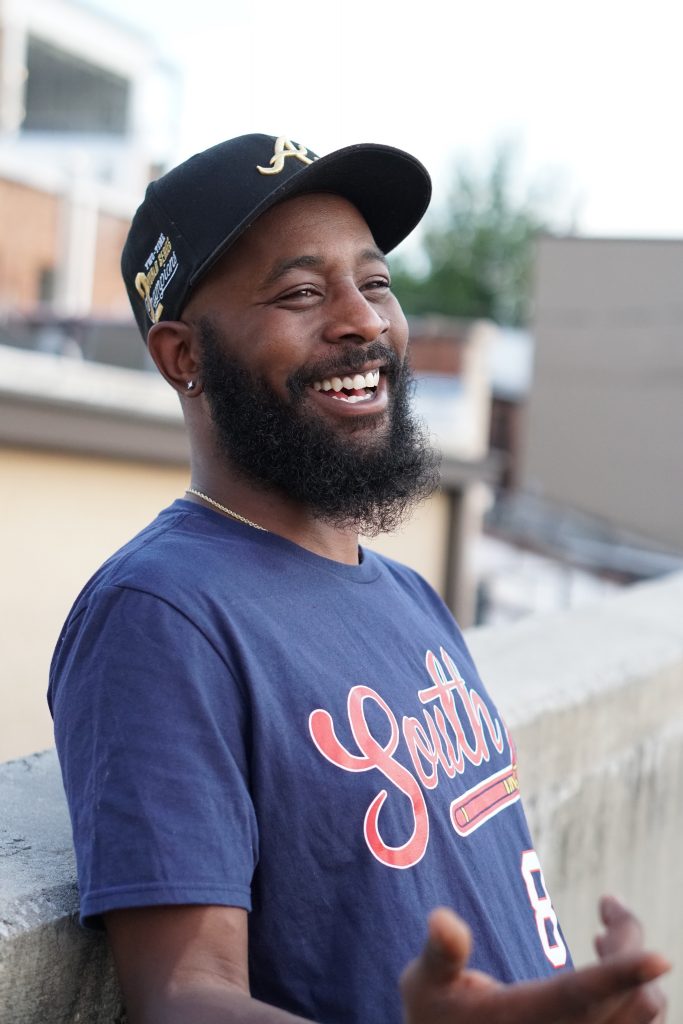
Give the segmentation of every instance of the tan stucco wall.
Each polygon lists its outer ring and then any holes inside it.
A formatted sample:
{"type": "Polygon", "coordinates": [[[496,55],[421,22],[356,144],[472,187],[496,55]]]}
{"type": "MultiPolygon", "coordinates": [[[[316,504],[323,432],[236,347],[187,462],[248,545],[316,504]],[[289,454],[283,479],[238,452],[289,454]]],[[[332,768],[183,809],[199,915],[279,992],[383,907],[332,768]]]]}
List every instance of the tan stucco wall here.
{"type": "Polygon", "coordinates": [[[408,522],[395,533],[382,535],[371,540],[365,539],[361,542],[366,546],[402,563],[408,564],[419,571],[430,584],[443,596],[446,576],[446,556],[449,524],[448,515],[448,499],[444,494],[438,493],[419,507],[408,522]]]}
{"type": "Polygon", "coordinates": [[[109,554],[145,525],[159,510],[183,492],[188,480],[187,469],[62,454],[0,448],[0,511],[3,527],[3,548],[0,593],[0,617],[3,653],[0,680],[0,762],[52,745],[52,727],[45,701],[49,663],[54,644],[71,603],[91,574],[109,554]]]}

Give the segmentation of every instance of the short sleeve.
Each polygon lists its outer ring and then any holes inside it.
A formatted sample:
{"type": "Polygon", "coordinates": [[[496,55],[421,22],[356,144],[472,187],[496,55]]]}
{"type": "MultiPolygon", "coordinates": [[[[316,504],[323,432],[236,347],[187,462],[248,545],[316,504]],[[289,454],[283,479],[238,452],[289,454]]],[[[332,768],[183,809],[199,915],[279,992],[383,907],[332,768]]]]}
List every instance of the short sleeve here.
{"type": "Polygon", "coordinates": [[[57,745],[72,822],[81,901],[83,923],[100,926],[99,915],[110,909],[166,904],[224,904],[250,909],[251,880],[259,854],[255,816],[248,786],[248,710],[233,671],[202,631],[180,611],[153,594],[114,586],[100,589],[64,631],[52,668],[51,697],[57,745]]]}

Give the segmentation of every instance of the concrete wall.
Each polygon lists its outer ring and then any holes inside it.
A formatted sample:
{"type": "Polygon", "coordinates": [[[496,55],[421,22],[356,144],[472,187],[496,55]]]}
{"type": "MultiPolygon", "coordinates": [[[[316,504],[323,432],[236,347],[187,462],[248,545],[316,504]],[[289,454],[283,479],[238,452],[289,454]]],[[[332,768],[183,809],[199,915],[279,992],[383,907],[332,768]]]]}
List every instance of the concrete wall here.
{"type": "Polygon", "coordinates": [[[680,439],[683,434],[683,300],[680,293],[683,270],[683,241],[609,240],[548,238],[540,240],[537,259],[534,332],[536,339],[534,378],[529,407],[523,484],[557,502],[579,508],[667,545],[683,549],[683,464],[680,439]]]}
{"type": "Polygon", "coordinates": [[[69,826],[57,761],[52,751],[0,766],[0,931],[0,1021],[14,1024],[120,1024],[120,999],[104,938],[87,933],[73,923],[77,899],[69,826]]]}
{"type": "Polygon", "coordinates": [[[629,902],[645,922],[648,944],[669,956],[678,970],[666,982],[675,1002],[669,1020],[683,1020],[683,887],[680,882],[680,855],[683,837],[683,574],[660,581],[632,587],[595,605],[563,613],[529,618],[515,625],[474,631],[469,638],[481,673],[500,704],[519,749],[521,791],[553,901],[577,963],[592,959],[592,937],[597,931],[596,902],[600,894],[611,892],[629,902]]]}
{"type": "MultiPolygon", "coordinates": [[[[671,957],[676,969],[666,982],[672,1001],[669,1020],[678,1021],[683,1013],[683,934],[680,927],[683,911],[679,866],[683,834],[682,795],[683,761],[683,575],[632,589],[593,608],[528,620],[515,626],[471,632],[469,639],[484,678],[493,691],[518,744],[523,794],[547,882],[577,962],[589,960],[592,933],[596,930],[595,903],[600,892],[615,891],[633,905],[646,924],[649,944],[671,957]]],[[[77,904],[68,823],[55,756],[50,752],[0,766],[0,906],[0,1019],[17,1024],[121,1024],[120,1003],[103,940],[80,931],[74,923],[77,904]]]]}

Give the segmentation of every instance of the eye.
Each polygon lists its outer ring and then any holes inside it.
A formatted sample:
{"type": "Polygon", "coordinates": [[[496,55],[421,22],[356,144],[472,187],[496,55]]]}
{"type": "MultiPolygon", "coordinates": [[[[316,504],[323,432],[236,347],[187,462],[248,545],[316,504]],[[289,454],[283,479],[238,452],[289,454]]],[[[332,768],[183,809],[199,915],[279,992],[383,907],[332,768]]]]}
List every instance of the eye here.
{"type": "Polygon", "coordinates": [[[306,302],[320,297],[321,293],[319,289],[312,285],[302,285],[287,291],[277,296],[274,302],[281,303],[289,303],[306,302]]]}
{"type": "Polygon", "coordinates": [[[305,297],[313,296],[318,294],[317,290],[310,286],[308,286],[301,288],[297,289],[293,292],[289,293],[286,297],[296,297],[300,296],[305,297]]]}
{"type": "Polygon", "coordinates": [[[388,291],[391,287],[391,281],[385,277],[378,277],[370,280],[362,286],[364,290],[375,291],[388,291]]]}

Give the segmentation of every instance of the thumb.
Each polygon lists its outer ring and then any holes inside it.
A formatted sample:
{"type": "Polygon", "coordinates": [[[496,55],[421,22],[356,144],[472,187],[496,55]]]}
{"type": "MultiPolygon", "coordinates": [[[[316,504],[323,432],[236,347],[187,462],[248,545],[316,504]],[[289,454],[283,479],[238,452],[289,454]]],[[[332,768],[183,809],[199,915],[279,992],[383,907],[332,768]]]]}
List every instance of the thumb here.
{"type": "Polygon", "coordinates": [[[471,951],[471,933],[467,924],[449,908],[440,907],[431,912],[428,919],[428,937],[420,959],[422,968],[430,982],[436,984],[445,984],[455,979],[467,965],[471,951]]]}

